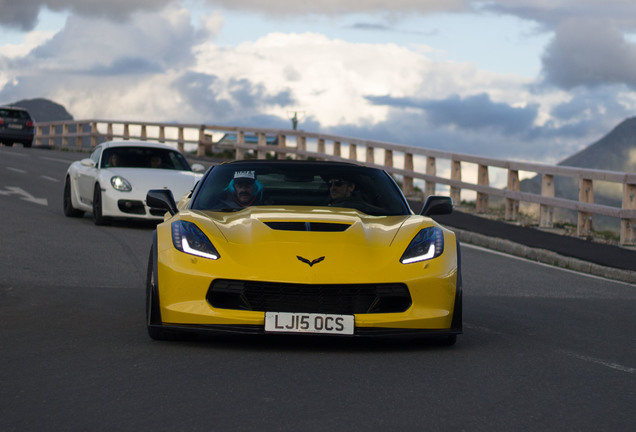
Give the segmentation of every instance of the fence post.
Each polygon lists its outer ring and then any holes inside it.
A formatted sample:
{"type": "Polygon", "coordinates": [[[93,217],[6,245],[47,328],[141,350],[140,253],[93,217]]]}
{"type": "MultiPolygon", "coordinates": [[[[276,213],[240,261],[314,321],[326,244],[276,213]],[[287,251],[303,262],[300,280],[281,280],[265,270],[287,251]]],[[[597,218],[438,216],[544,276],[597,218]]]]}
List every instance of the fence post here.
{"type": "MultiPolygon", "coordinates": [[[[414,191],[414,182],[412,176],[404,176],[403,181],[403,191],[406,196],[413,195],[414,191]]],[[[404,158],[404,170],[413,172],[414,168],[414,158],[412,153],[405,153],[404,158]]]]}
{"type": "MultiPolygon", "coordinates": [[[[426,163],[426,174],[432,176],[436,176],[436,158],[428,156],[426,163]]],[[[424,194],[425,194],[424,198],[429,197],[427,196],[435,195],[436,187],[436,183],[430,180],[425,180],[425,189],[424,194]]]]}
{"type": "MultiPolygon", "coordinates": [[[[297,150],[306,151],[306,137],[304,136],[297,136],[296,140],[297,142],[297,150]]],[[[298,159],[302,160],[307,159],[307,155],[297,153],[296,155],[296,159],[298,159]]]]}
{"type": "Polygon", "coordinates": [[[178,136],[177,147],[179,151],[179,152],[184,153],[184,147],[185,143],[184,134],[184,127],[179,126],[178,131],[178,136]]]}
{"type": "Polygon", "coordinates": [[[206,137],[205,136],[205,125],[200,125],[199,130],[198,141],[196,154],[198,157],[205,156],[206,137]]]}
{"type": "Polygon", "coordinates": [[[336,156],[340,157],[341,155],[341,142],[339,141],[334,141],[333,152],[334,156],[336,156]]]}
{"type": "Polygon", "coordinates": [[[91,148],[93,148],[97,146],[98,142],[98,134],[97,123],[95,122],[91,122],[91,131],[90,140],[91,148]]]}
{"type": "MultiPolygon", "coordinates": [[[[636,223],[636,219],[621,218],[620,244],[623,246],[631,245],[630,246],[636,245],[636,227],[634,226],[636,223]]],[[[622,209],[636,209],[636,184],[629,184],[625,183],[623,187],[622,209]]]]}
{"type": "Polygon", "coordinates": [[[325,155],[326,153],[326,149],[325,142],[324,138],[319,138],[317,144],[317,150],[319,154],[325,155]]]}
{"type": "Polygon", "coordinates": [[[69,127],[68,123],[64,122],[62,126],[62,148],[68,148],[69,146],[69,127]]]}
{"type": "Polygon", "coordinates": [[[388,168],[393,168],[393,151],[389,149],[385,149],[384,156],[384,166],[388,168]]]}
{"type": "Polygon", "coordinates": [[[129,140],[130,138],[130,134],[129,125],[128,123],[124,123],[124,128],[123,139],[125,140],[129,140]]]}
{"type": "MultiPolygon", "coordinates": [[[[545,205],[540,205],[540,209],[539,226],[542,228],[553,228],[553,208],[549,206],[545,205]]],[[[547,197],[555,197],[554,175],[544,174],[543,173],[542,178],[541,195],[547,197]]]]}
{"type": "MultiPolygon", "coordinates": [[[[451,179],[456,181],[461,182],[462,178],[462,174],[461,161],[453,159],[451,161],[451,179]]],[[[450,194],[451,198],[455,204],[455,205],[459,205],[461,202],[461,188],[456,186],[450,186],[450,194]]]]}
{"type": "Polygon", "coordinates": [[[42,145],[43,138],[42,140],[43,131],[43,127],[39,125],[36,124],[36,128],[35,141],[34,145],[37,147],[42,145]]]}
{"type": "Polygon", "coordinates": [[[279,133],[278,140],[278,146],[277,159],[281,160],[286,159],[287,152],[286,151],[286,135],[280,134],[279,133]]]}
{"type": "Polygon", "coordinates": [[[147,128],[145,124],[143,125],[141,125],[140,140],[142,141],[146,141],[147,139],[147,128]]]}
{"type": "MultiPolygon", "coordinates": [[[[592,214],[580,211],[578,212],[577,231],[577,235],[582,237],[591,235],[593,230],[593,219],[592,214]]],[[[586,203],[594,203],[593,181],[589,179],[581,179],[579,186],[579,202],[586,203]]]]}
{"type": "MultiPolygon", "coordinates": [[[[84,131],[84,127],[83,123],[79,122],[78,122],[76,126],[76,131],[77,135],[75,138],[75,144],[76,148],[82,148],[83,146],[84,131]]],[[[54,142],[54,138],[52,138],[53,140],[53,144],[54,142]]]]}
{"type": "MultiPolygon", "coordinates": [[[[244,145],[245,143],[245,136],[244,131],[238,129],[237,134],[237,139],[236,144],[239,145],[244,145]]],[[[236,156],[236,160],[241,160],[245,159],[245,149],[237,146],[235,150],[236,156]]]]}
{"type": "Polygon", "coordinates": [[[161,143],[165,143],[165,126],[161,125],[159,128],[159,142],[161,143]]]}
{"type": "Polygon", "coordinates": [[[107,125],[107,132],[106,139],[109,141],[113,140],[114,135],[113,130],[113,123],[111,122],[110,121],[107,125]]]}
{"type": "MultiPolygon", "coordinates": [[[[257,144],[259,147],[268,145],[267,144],[267,142],[265,133],[261,132],[257,134],[258,138],[257,144]]],[[[259,148],[258,150],[257,148],[257,159],[266,159],[267,153],[267,151],[259,148]]]]}
{"type": "Polygon", "coordinates": [[[353,161],[357,161],[357,145],[352,143],[350,143],[349,146],[349,159],[353,161]]]}
{"type": "Polygon", "coordinates": [[[368,145],[366,147],[366,162],[370,164],[374,164],[375,162],[375,152],[374,148],[368,145]]]}
{"type": "MultiPolygon", "coordinates": [[[[512,221],[518,220],[519,201],[514,199],[507,198],[506,201],[505,216],[505,220],[512,221]]],[[[519,175],[518,170],[509,169],[508,174],[507,187],[509,191],[515,192],[519,192],[520,188],[519,175]]]]}
{"type": "MultiPolygon", "coordinates": [[[[481,192],[477,192],[476,213],[488,213],[489,198],[489,194],[481,192]]],[[[478,179],[477,184],[483,186],[489,186],[489,179],[488,166],[479,164],[478,167],[478,179]]]]}

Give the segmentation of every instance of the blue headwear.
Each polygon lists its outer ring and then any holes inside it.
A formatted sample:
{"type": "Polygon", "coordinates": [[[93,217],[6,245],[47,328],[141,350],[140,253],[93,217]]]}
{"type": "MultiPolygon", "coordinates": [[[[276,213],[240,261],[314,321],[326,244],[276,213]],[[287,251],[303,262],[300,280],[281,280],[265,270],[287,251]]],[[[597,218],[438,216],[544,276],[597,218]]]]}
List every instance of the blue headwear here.
{"type": "Polygon", "coordinates": [[[234,198],[236,195],[235,180],[239,180],[243,179],[248,180],[254,180],[254,195],[257,200],[261,201],[263,197],[263,187],[262,183],[257,180],[256,176],[254,171],[235,171],[233,179],[229,183],[225,190],[230,192],[234,198]]]}

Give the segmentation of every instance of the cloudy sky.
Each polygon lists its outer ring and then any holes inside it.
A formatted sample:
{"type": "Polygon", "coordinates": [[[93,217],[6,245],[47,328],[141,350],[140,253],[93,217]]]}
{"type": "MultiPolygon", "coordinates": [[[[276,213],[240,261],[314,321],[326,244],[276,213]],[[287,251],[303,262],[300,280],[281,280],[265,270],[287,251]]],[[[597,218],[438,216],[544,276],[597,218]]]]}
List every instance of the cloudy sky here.
{"type": "Polygon", "coordinates": [[[142,121],[167,121],[280,128],[291,128],[288,112],[303,111],[302,129],[487,156],[555,163],[598,140],[623,120],[636,115],[636,2],[632,0],[311,0],[0,0],[0,104],[41,97],[63,104],[76,119],[104,119],[142,121]]]}

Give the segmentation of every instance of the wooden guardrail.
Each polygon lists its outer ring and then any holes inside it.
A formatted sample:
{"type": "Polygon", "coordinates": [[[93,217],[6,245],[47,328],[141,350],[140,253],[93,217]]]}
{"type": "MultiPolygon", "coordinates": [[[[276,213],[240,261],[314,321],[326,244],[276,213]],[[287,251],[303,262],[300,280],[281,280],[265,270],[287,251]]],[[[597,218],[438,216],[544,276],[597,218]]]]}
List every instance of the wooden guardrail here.
{"type": "Polygon", "coordinates": [[[384,169],[401,180],[404,195],[413,196],[418,193],[416,182],[423,183],[423,196],[435,194],[439,184],[444,186],[455,202],[460,202],[463,191],[474,191],[477,213],[489,212],[490,197],[499,197],[505,201],[505,220],[518,221],[520,203],[539,206],[539,226],[545,228],[554,227],[554,209],[572,210],[578,214],[577,233],[581,237],[591,235],[594,215],[606,216],[620,220],[620,245],[636,245],[636,173],[615,172],[496,159],[378,141],[307,132],[300,130],[287,130],[209,125],[97,120],[36,123],[35,147],[45,145],[64,148],[88,148],[96,146],[100,142],[113,139],[154,141],[174,144],[182,153],[190,149],[200,157],[212,151],[232,150],[236,159],[273,157],[283,159],[289,157],[301,159],[308,158],[339,161],[355,161],[384,169]],[[609,183],[622,188],[622,207],[595,204],[594,199],[594,186],[599,183],[609,183]],[[573,179],[579,184],[579,199],[575,200],[555,196],[555,180],[558,176],[573,179]],[[539,175],[541,179],[541,190],[539,194],[520,191],[521,174],[527,177],[539,175]],[[505,180],[490,181],[495,170],[505,174],[505,180]],[[467,178],[468,174],[474,175],[472,181],[467,178]]]}

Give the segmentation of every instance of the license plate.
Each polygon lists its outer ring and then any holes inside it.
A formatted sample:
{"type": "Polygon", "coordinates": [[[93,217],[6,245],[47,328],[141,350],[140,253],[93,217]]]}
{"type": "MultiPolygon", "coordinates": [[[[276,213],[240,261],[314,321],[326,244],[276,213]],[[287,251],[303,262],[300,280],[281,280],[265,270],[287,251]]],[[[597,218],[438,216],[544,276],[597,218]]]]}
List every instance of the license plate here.
{"type": "Polygon", "coordinates": [[[10,123],[6,126],[10,129],[20,129],[20,130],[24,127],[20,124],[10,123]]]}
{"type": "Polygon", "coordinates": [[[348,315],[321,314],[307,313],[268,312],[265,313],[265,331],[270,332],[293,333],[314,333],[329,334],[354,335],[354,315],[348,315]]]}

